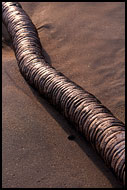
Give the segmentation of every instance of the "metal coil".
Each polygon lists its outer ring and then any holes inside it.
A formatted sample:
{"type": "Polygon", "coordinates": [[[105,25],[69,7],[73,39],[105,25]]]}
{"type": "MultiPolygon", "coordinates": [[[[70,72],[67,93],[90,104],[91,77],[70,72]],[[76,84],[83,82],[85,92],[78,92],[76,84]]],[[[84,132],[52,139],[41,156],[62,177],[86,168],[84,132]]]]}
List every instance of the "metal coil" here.
{"type": "Polygon", "coordinates": [[[22,8],[20,4],[16,2],[2,2],[2,16],[4,24],[5,24],[12,39],[14,50],[19,67],[22,74],[29,84],[33,86],[51,103],[69,120],[73,123],[77,130],[81,132],[97,151],[105,161],[109,167],[113,170],[117,177],[125,183],[125,128],[124,124],[113,115],[96,97],[85,90],[70,80],[65,76],[47,63],[44,59],[42,52],[42,47],[38,35],[37,31],[34,25],[29,17],[22,8]]]}

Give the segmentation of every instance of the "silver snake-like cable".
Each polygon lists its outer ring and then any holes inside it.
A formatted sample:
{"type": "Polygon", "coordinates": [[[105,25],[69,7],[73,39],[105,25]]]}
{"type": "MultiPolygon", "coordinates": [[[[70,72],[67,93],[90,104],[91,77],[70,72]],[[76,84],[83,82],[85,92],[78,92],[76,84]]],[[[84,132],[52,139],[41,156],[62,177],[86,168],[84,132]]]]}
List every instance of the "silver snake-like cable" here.
{"type": "Polygon", "coordinates": [[[44,97],[62,113],[68,120],[72,122],[76,129],[83,134],[101,156],[109,167],[113,170],[117,177],[125,183],[125,125],[112,114],[96,97],[85,90],[70,80],[65,76],[47,63],[44,58],[41,44],[38,35],[37,31],[34,25],[29,17],[22,8],[18,2],[2,2],[2,16],[3,22],[7,28],[13,43],[13,46],[18,65],[22,74],[28,83],[37,89],[40,93],[44,97]]]}

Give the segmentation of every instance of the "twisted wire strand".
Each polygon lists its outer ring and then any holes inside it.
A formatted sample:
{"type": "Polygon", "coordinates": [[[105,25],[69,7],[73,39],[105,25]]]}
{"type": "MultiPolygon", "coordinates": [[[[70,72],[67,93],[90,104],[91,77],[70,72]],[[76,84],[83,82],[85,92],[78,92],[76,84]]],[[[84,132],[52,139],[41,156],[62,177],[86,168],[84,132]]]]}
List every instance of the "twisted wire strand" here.
{"type": "Polygon", "coordinates": [[[125,184],[125,127],[123,123],[119,120],[92,94],[88,92],[78,85],[71,81],[65,76],[47,63],[44,58],[41,44],[38,35],[37,31],[34,25],[29,17],[22,8],[18,2],[2,2],[2,17],[4,24],[5,24],[12,39],[13,45],[14,50],[18,65],[22,74],[28,83],[33,86],[53,105],[69,120],[73,123],[77,130],[81,132],[97,151],[101,156],[107,164],[114,172],[119,179],[123,181],[123,184],[125,184]]]}

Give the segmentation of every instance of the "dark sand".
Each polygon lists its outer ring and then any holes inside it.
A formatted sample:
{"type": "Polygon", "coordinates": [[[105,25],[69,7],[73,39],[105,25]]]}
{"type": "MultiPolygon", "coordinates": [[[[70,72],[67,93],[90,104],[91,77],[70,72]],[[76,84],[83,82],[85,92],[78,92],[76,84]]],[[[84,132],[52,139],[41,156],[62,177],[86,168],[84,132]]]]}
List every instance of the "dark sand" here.
{"type": "MultiPolygon", "coordinates": [[[[2,55],[2,115],[3,119],[2,142],[2,184],[3,188],[20,187],[18,188],[43,187],[71,187],[84,188],[97,187],[101,188],[105,187],[110,188],[123,187],[115,176],[83,137],[74,130],[64,117],[60,115],[57,111],[34,90],[29,86],[20,73],[13,51],[4,44],[2,55]],[[72,141],[67,139],[69,135],[75,135],[76,138],[72,141]]],[[[123,2],[119,3],[115,2],[111,3],[93,3],[87,2],[83,3],[69,2],[52,3],[48,2],[30,2],[28,3],[22,3],[23,8],[25,9],[38,29],[39,34],[47,61],[67,76],[85,89],[92,93],[107,107],[114,113],[114,115],[124,122],[125,118],[125,59],[124,61],[125,53],[125,5],[123,2]]]]}

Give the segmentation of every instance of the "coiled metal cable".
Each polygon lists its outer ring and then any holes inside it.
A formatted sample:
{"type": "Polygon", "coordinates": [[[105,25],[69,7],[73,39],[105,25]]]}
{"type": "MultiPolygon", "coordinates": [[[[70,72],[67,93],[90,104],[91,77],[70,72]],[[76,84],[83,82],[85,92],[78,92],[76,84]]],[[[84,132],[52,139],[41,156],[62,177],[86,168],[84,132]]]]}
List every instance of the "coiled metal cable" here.
{"type": "Polygon", "coordinates": [[[70,80],[65,76],[47,63],[44,59],[42,52],[42,47],[38,35],[37,31],[34,25],[19,3],[15,2],[2,2],[2,16],[4,24],[5,24],[12,39],[14,50],[19,67],[22,74],[29,84],[33,86],[47,99],[69,120],[73,123],[77,130],[81,132],[97,151],[105,161],[109,167],[113,169],[118,178],[125,183],[125,128],[124,124],[113,115],[96,97],[85,90],[70,80]]]}

